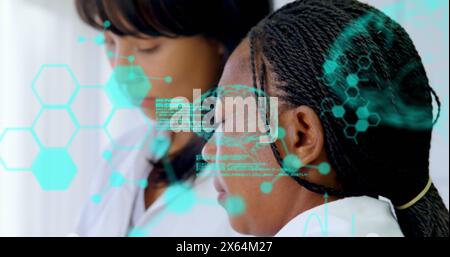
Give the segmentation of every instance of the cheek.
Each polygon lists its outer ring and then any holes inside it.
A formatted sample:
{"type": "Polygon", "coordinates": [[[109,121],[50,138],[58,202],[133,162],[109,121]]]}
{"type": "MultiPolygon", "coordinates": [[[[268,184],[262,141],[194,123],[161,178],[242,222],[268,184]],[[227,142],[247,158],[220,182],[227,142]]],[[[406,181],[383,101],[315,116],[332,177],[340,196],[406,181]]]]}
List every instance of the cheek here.
{"type": "Polygon", "coordinates": [[[248,158],[240,162],[250,168],[244,171],[227,171],[230,175],[223,178],[229,194],[241,197],[245,205],[245,212],[242,217],[235,217],[236,220],[243,219],[248,219],[247,222],[252,223],[258,223],[260,219],[263,219],[260,214],[271,210],[267,208],[272,204],[260,204],[270,202],[273,195],[271,189],[279,172],[279,168],[271,150],[270,145],[264,144],[256,148],[252,147],[255,144],[248,144],[244,151],[242,148],[224,148],[221,150],[223,154],[244,154],[248,155],[248,158]],[[237,176],[233,176],[233,173],[237,173],[237,176]]]}
{"type": "Polygon", "coordinates": [[[285,205],[283,205],[283,199],[289,199],[289,196],[283,195],[280,198],[279,191],[281,183],[277,183],[273,192],[267,194],[262,192],[260,188],[260,184],[267,182],[267,179],[256,177],[227,177],[226,182],[230,187],[230,195],[235,195],[239,196],[244,204],[244,211],[239,215],[230,215],[230,221],[234,229],[243,234],[248,234],[266,236],[273,236],[279,227],[280,218],[283,214],[283,210],[287,209],[285,205]]]}
{"type": "Polygon", "coordinates": [[[164,58],[154,55],[156,56],[143,58],[139,63],[142,67],[151,84],[151,89],[149,92],[148,96],[152,97],[161,98],[172,98],[178,96],[177,94],[178,86],[174,77],[174,72],[166,62],[164,58]],[[172,78],[171,83],[168,83],[163,79],[169,76],[172,78]]]}
{"type": "Polygon", "coordinates": [[[254,192],[263,193],[277,178],[281,169],[272,151],[270,144],[265,144],[259,143],[258,138],[253,135],[244,136],[239,133],[224,133],[226,138],[218,138],[217,151],[216,149],[217,159],[222,162],[221,169],[222,175],[224,175],[229,184],[230,189],[236,193],[243,192],[249,189],[254,192]],[[250,138],[252,138],[252,142],[244,144],[250,138]],[[233,145],[231,148],[229,144],[233,145]],[[227,161],[223,159],[226,157],[227,161]]]}
{"type": "Polygon", "coordinates": [[[161,47],[160,52],[154,54],[154,55],[143,58],[141,64],[149,77],[157,77],[152,81],[153,87],[149,95],[153,97],[166,98],[185,97],[192,101],[193,95],[193,89],[201,89],[203,93],[212,88],[217,84],[217,80],[220,74],[220,66],[218,63],[218,56],[212,54],[212,50],[206,45],[201,43],[196,45],[196,41],[180,39],[180,42],[176,40],[172,41],[161,47]],[[169,75],[172,79],[172,83],[168,84],[159,78],[163,78],[169,75]]]}

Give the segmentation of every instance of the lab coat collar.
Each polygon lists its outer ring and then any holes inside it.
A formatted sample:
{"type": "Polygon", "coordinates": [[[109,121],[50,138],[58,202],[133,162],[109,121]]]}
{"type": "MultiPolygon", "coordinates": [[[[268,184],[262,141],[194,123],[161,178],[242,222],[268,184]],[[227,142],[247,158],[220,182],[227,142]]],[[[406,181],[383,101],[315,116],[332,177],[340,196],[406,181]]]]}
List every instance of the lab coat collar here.
{"type": "Polygon", "coordinates": [[[300,214],[287,223],[275,236],[281,237],[314,236],[312,237],[331,236],[347,237],[354,236],[362,237],[369,236],[403,236],[400,228],[391,210],[390,204],[388,202],[365,196],[359,197],[350,197],[326,203],[311,209],[300,214]]]}

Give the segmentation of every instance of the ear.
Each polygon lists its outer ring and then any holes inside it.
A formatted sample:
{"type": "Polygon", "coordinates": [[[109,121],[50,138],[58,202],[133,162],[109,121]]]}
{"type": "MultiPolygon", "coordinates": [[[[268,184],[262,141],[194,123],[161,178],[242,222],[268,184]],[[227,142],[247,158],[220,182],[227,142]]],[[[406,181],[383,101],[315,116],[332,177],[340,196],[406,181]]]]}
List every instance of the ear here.
{"type": "Polygon", "coordinates": [[[289,154],[295,154],[301,161],[302,165],[307,165],[313,163],[320,158],[322,152],[324,147],[324,134],[321,122],[318,116],[314,110],[307,106],[302,106],[283,112],[279,118],[279,124],[286,132],[284,140],[289,154]]]}

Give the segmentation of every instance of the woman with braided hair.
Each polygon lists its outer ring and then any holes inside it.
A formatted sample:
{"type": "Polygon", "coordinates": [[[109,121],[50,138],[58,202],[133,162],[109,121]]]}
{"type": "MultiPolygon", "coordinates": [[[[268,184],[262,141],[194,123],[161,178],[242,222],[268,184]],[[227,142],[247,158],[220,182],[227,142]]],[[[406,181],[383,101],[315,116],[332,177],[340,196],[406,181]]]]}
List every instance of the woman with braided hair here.
{"type": "Polygon", "coordinates": [[[242,133],[222,132],[222,123],[202,150],[205,156],[216,156],[214,163],[224,162],[220,155],[244,154],[251,155],[265,165],[263,170],[272,172],[272,176],[242,176],[242,170],[237,177],[230,172],[225,176],[218,176],[215,182],[220,201],[228,211],[233,228],[242,233],[264,236],[393,236],[422,237],[449,236],[449,213],[429,176],[429,153],[433,123],[432,96],[440,107],[439,99],[429,84],[424,67],[412,41],[403,28],[384,14],[372,7],[354,0],[327,1],[303,0],[286,5],[259,23],[235,51],[228,61],[220,82],[221,88],[231,85],[250,85],[272,97],[278,97],[278,137],[275,142],[261,146],[254,153],[247,150],[252,148],[251,142],[235,148],[222,143],[222,137],[233,137],[244,142],[242,133]]]}

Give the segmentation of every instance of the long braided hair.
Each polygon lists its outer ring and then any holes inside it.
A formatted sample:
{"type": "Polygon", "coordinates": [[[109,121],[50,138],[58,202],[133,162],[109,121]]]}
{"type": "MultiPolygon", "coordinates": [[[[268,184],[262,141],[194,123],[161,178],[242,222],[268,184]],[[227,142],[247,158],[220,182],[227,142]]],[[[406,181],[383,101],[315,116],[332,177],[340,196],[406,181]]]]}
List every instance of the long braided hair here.
{"type": "MultiPolygon", "coordinates": [[[[321,117],[325,138],[325,149],[331,165],[336,171],[338,180],[342,185],[342,191],[309,182],[302,178],[293,176],[299,184],[316,193],[343,196],[367,195],[374,197],[382,196],[390,199],[394,206],[403,205],[419,194],[429,182],[429,154],[433,119],[432,94],[440,108],[439,98],[429,84],[421,59],[411,39],[403,28],[380,11],[368,5],[352,0],[299,0],[285,6],[261,21],[249,34],[254,85],[265,91],[268,71],[275,78],[271,85],[276,95],[287,108],[305,105],[310,107],[321,117]],[[344,108],[341,114],[333,111],[335,106],[344,108]]],[[[432,183],[425,195],[408,209],[396,209],[397,219],[404,235],[409,237],[426,236],[449,236],[449,213],[435,187],[432,183]]],[[[272,144],[273,153],[282,167],[282,159],[276,145],[272,144]]]]}

